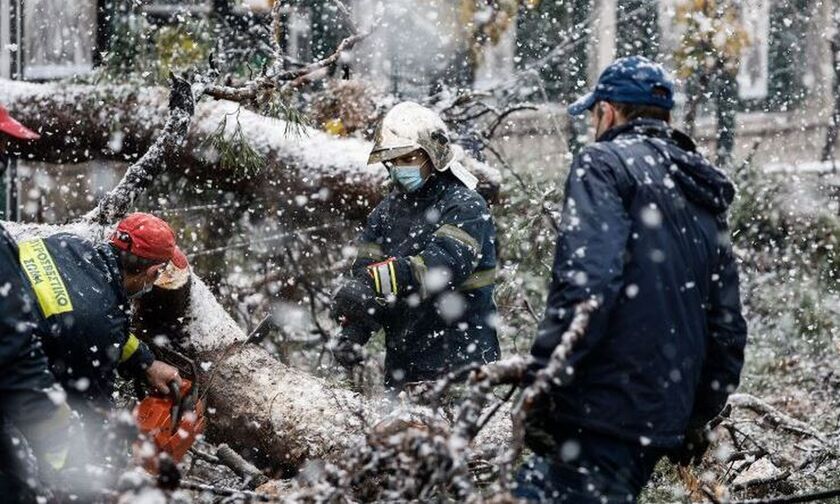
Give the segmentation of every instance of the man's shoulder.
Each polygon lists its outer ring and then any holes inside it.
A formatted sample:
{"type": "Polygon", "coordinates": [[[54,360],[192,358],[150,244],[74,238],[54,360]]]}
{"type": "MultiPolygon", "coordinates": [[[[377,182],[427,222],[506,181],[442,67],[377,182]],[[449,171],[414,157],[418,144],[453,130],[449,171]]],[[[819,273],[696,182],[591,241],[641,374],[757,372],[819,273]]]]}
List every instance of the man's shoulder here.
{"type": "Polygon", "coordinates": [[[615,165],[621,164],[621,160],[628,146],[619,143],[614,140],[609,141],[595,142],[585,146],[579,151],[575,157],[576,164],[583,164],[590,165],[594,164],[615,165]]]}
{"type": "Polygon", "coordinates": [[[66,251],[79,253],[88,252],[92,253],[96,251],[96,246],[92,241],[77,235],[71,233],[61,232],[45,237],[43,240],[47,247],[52,252],[66,251]]]}
{"type": "Polygon", "coordinates": [[[443,200],[447,208],[455,207],[472,210],[478,212],[489,212],[489,206],[483,196],[475,190],[467,187],[459,182],[452,182],[445,192],[443,200]]]}

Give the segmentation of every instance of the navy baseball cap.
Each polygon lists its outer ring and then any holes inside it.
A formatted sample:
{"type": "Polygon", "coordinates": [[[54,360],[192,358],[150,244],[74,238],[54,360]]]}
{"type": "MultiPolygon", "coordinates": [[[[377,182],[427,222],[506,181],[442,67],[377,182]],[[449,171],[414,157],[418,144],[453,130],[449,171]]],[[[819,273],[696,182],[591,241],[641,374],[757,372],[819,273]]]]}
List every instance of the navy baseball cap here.
{"type": "Polygon", "coordinates": [[[606,101],[642,105],[649,105],[671,110],[674,105],[674,83],[666,71],[661,65],[641,56],[631,56],[618,59],[606,68],[601,74],[594,90],[581,97],[573,103],[567,109],[570,115],[579,116],[592,109],[597,101],[606,101]]]}

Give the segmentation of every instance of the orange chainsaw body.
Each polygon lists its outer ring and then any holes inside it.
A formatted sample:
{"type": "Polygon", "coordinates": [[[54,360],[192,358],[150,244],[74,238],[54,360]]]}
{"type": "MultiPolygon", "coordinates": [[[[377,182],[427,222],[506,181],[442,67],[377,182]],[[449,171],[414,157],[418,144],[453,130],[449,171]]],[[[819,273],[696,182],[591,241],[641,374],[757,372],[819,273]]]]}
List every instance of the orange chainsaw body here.
{"type": "MultiPolygon", "coordinates": [[[[142,457],[143,466],[153,473],[157,472],[157,455],[162,452],[167,453],[175,462],[179,462],[205,428],[204,407],[203,402],[199,399],[195,401],[194,409],[182,412],[179,424],[173,430],[172,419],[172,410],[174,403],[171,397],[156,395],[150,395],[143,399],[135,409],[134,415],[139,431],[154,442],[157,452],[154,457],[142,457]]],[[[183,378],[180,397],[187,397],[191,390],[193,383],[183,378]]],[[[139,455],[141,451],[139,445],[135,443],[135,453],[139,455]]]]}

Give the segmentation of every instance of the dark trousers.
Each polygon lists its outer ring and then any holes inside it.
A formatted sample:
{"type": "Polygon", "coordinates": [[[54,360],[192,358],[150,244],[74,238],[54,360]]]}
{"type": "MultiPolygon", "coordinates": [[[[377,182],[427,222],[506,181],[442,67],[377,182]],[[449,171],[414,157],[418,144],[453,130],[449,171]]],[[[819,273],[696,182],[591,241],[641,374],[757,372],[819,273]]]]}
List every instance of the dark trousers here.
{"type": "Polygon", "coordinates": [[[644,486],[650,478],[657,463],[667,452],[663,449],[643,446],[639,443],[631,443],[609,436],[568,428],[555,437],[556,445],[548,452],[536,455],[522,465],[518,473],[514,495],[530,502],[550,502],[584,504],[603,504],[634,503],[644,486]]]}

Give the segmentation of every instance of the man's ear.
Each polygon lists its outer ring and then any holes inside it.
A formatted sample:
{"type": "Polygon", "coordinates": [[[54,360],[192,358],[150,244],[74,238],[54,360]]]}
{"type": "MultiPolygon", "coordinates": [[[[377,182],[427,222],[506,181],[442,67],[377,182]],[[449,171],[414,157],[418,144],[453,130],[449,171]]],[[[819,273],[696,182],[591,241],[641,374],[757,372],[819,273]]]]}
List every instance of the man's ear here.
{"type": "Polygon", "coordinates": [[[602,100],[599,104],[602,108],[601,110],[603,122],[607,124],[611,127],[616,124],[616,109],[610,103],[602,100]]]}

